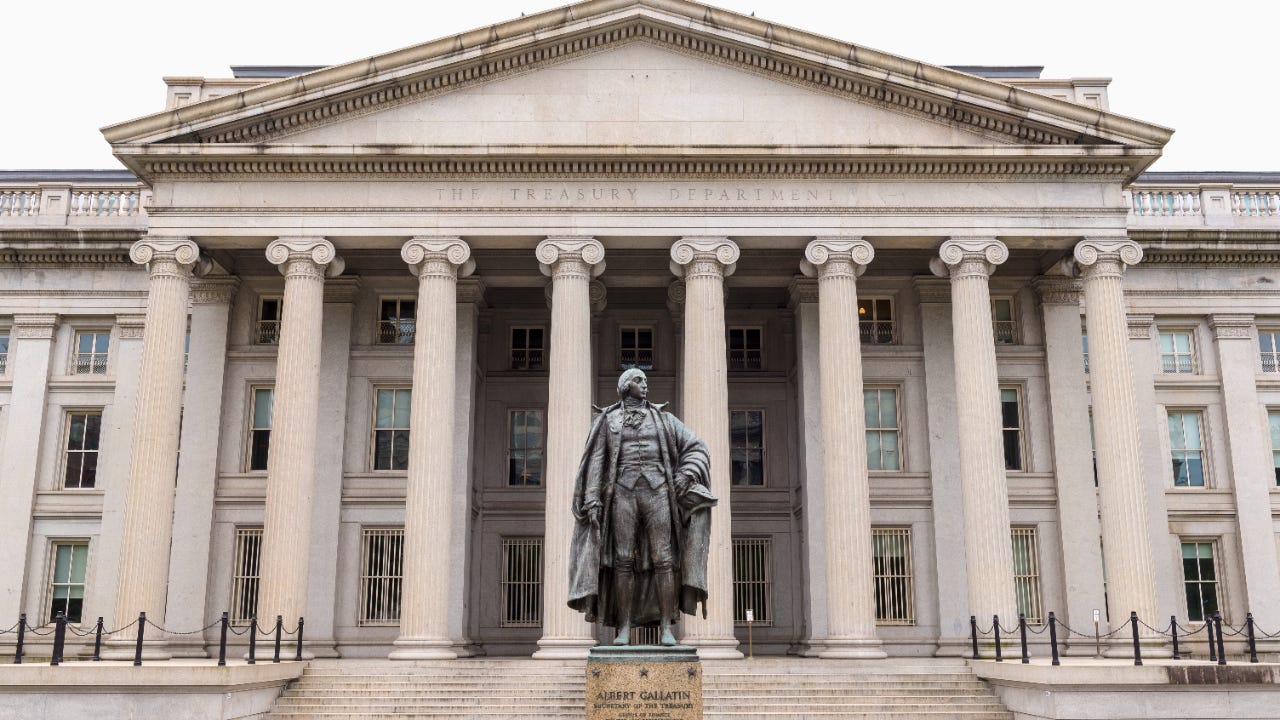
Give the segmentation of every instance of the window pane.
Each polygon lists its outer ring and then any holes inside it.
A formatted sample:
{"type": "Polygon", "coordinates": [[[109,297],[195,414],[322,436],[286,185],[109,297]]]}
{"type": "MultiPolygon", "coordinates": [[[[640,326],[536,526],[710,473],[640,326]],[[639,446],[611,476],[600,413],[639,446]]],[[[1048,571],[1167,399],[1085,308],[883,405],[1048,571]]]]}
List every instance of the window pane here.
{"type": "Polygon", "coordinates": [[[882,390],[879,392],[880,398],[880,412],[881,422],[880,427],[889,428],[898,428],[896,394],[896,390],[882,390]]]}
{"type": "Polygon", "coordinates": [[[530,328],[528,331],[529,348],[543,348],[543,330],[540,328],[530,328]]]}
{"type": "Polygon", "coordinates": [[[96,473],[98,457],[97,452],[83,453],[83,459],[80,480],[80,487],[88,489],[96,486],[96,473]]]}
{"type": "Polygon", "coordinates": [[[72,547],[68,545],[57,545],[53,578],[54,583],[65,583],[69,581],[71,577],[72,555],[72,547]]]}
{"type": "Polygon", "coordinates": [[[270,430],[254,430],[252,434],[250,460],[250,470],[266,470],[268,463],[269,442],[270,434],[270,430]]]}
{"type": "Polygon", "coordinates": [[[1160,348],[1163,353],[1170,353],[1174,352],[1174,341],[1171,333],[1160,333],[1159,338],[1160,348]]]}
{"type": "Polygon", "coordinates": [[[376,403],[375,424],[375,428],[388,428],[392,427],[393,408],[394,400],[394,391],[382,389],[377,391],[376,403]]]}
{"type": "Polygon", "coordinates": [[[409,432],[404,430],[397,430],[392,433],[393,438],[392,443],[392,465],[391,469],[398,470],[406,470],[408,465],[409,441],[409,432]]]}
{"type": "Polygon", "coordinates": [[[380,315],[380,319],[384,321],[396,319],[397,315],[397,303],[393,300],[381,300],[380,315]]]}
{"type": "Polygon", "coordinates": [[[407,389],[398,389],[394,391],[394,400],[395,410],[393,420],[395,428],[410,428],[411,391],[407,389]]]}
{"type": "Polygon", "coordinates": [[[878,390],[864,390],[864,410],[865,426],[868,428],[874,428],[883,427],[880,423],[880,395],[878,390]]]}
{"type": "Polygon", "coordinates": [[[87,415],[85,420],[84,449],[89,450],[95,450],[99,449],[100,435],[101,415],[97,413],[87,415]]]}
{"type": "Polygon", "coordinates": [[[1012,321],[1011,301],[1006,299],[993,300],[993,312],[995,320],[1000,321],[1012,321]]]}
{"type": "Polygon", "coordinates": [[[64,481],[64,486],[68,488],[76,488],[80,487],[80,478],[84,454],[80,453],[69,453],[66,459],[66,467],[64,481]]]}
{"type": "Polygon", "coordinates": [[[91,353],[93,349],[94,336],[89,333],[82,333],[78,335],[77,342],[77,351],[80,353],[91,353]]]}
{"type": "Polygon", "coordinates": [[[883,470],[896,470],[900,469],[899,464],[898,441],[898,433],[895,431],[887,431],[880,433],[883,456],[883,470]]]}
{"type": "Polygon", "coordinates": [[[1184,419],[1185,435],[1187,444],[1184,447],[1188,449],[1202,449],[1199,426],[1199,416],[1195,414],[1183,415],[1184,419]]]}
{"type": "Polygon", "coordinates": [[[881,434],[878,432],[867,432],[866,443],[868,470],[884,470],[881,452],[881,434]]]}
{"type": "Polygon", "coordinates": [[[68,437],[68,449],[75,450],[79,450],[83,448],[84,444],[86,416],[81,414],[73,414],[70,419],[70,423],[68,437]]]}
{"type": "Polygon", "coordinates": [[[256,389],[254,399],[254,418],[253,423],[255,428],[263,429],[271,427],[273,396],[273,389],[268,388],[264,389],[256,389]]]}
{"type": "Polygon", "coordinates": [[[1170,443],[1172,448],[1182,449],[1187,447],[1183,424],[1184,415],[1179,414],[1170,414],[1168,417],[1168,428],[1170,436],[1170,443]]]}

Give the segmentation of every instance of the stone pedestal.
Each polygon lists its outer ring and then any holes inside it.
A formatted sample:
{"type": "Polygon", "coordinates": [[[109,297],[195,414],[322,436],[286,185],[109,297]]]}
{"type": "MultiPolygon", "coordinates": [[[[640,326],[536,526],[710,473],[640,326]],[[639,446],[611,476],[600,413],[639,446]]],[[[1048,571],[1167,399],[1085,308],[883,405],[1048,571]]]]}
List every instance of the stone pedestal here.
{"type": "Polygon", "coordinates": [[[586,720],[699,720],[703,717],[702,704],[702,673],[696,649],[688,646],[597,646],[591,649],[586,670],[586,720]]]}

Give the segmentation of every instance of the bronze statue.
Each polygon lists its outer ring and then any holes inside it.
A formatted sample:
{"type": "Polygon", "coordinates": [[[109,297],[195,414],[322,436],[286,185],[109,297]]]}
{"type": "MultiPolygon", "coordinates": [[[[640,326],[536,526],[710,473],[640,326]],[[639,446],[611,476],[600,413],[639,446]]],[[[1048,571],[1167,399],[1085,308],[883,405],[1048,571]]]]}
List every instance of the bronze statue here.
{"type": "Polygon", "coordinates": [[[640,369],[625,370],[618,382],[619,401],[595,415],[577,476],[572,510],[576,521],[571,549],[569,606],[617,630],[614,645],[628,645],[631,626],[660,625],[662,645],[676,645],[674,627],[680,611],[693,616],[701,602],[705,618],[707,591],[707,559],[710,535],[710,510],[718,501],[708,490],[710,460],[706,445],[661,405],[648,403],[647,377],[640,369]]]}

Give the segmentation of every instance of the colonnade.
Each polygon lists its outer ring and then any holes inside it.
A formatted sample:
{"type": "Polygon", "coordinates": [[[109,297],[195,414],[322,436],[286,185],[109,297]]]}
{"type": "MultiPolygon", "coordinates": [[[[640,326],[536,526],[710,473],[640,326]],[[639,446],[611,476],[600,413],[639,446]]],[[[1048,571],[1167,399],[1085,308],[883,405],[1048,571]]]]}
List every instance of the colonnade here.
{"type": "MultiPolygon", "coordinates": [[[[884,658],[876,630],[860,337],[857,315],[857,278],[874,259],[874,247],[859,237],[822,237],[807,244],[800,270],[818,280],[818,389],[822,440],[820,484],[826,604],[824,626],[808,639],[826,658],[884,658]]],[[[454,389],[458,280],[474,269],[468,244],[458,237],[415,237],[402,247],[402,259],[419,279],[405,520],[402,617],[392,659],[456,658],[450,631],[451,584],[462,581],[450,560],[455,434],[454,389]]],[[[316,448],[325,278],[340,274],[344,264],[328,239],[278,238],[267,247],[267,258],[285,274],[284,309],[276,369],[273,445],[269,461],[258,605],[258,617],[305,617],[316,448]]],[[[190,239],[144,238],[130,254],[151,272],[116,600],[117,620],[141,609],[163,626],[167,587],[188,293],[200,250],[190,239]]],[[[1007,491],[988,278],[1010,253],[996,238],[954,238],[943,242],[931,268],[950,282],[964,542],[971,614],[1016,616],[1007,491]]],[[[1125,266],[1139,262],[1142,250],[1133,241],[1085,239],[1073,253],[1083,281],[1090,347],[1105,565],[1111,606],[1155,618],[1155,587],[1121,279],[1125,266]]],[[[590,423],[594,378],[591,368],[591,279],[605,270],[604,245],[591,237],[553,237],[540,242],[534,255],[551,282],[552,315],[549,355],[543,632],[536,658],[584,657],[594,641],[593,628],[566,604],[574,474],[590,423]]],[[[671,271],[683,281],[682,421],[707,442],[712,458],[710,490],[721,499],[712,527],[708,616],[683,619],[683,639],[707,658],[741,657],[733,632],[727,359],[725,344],[725,279],[733,273],[742,251],[727,237],[686,237],[671,246],[671,271]]],[[[152,657],[165,657],[164,639],[159,637],[147,650],[152,657]]]]}

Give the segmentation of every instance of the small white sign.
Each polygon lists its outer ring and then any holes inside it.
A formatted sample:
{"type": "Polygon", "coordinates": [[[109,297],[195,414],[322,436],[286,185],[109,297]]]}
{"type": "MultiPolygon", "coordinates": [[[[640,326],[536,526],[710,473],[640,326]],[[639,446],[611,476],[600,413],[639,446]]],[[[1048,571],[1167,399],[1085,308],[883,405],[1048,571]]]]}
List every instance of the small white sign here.
{"type": "Polygon", "coordinates": [[[752,609],[746,609],[746,621],[750,623],[754,621],[754,614],[752,609]]]}
{"type": "Polygon", "coordinates": [[[1093,619],[1095,623],[1100,622],[1100,610],[1094,608],[1093,613],[1093,619]]]}

